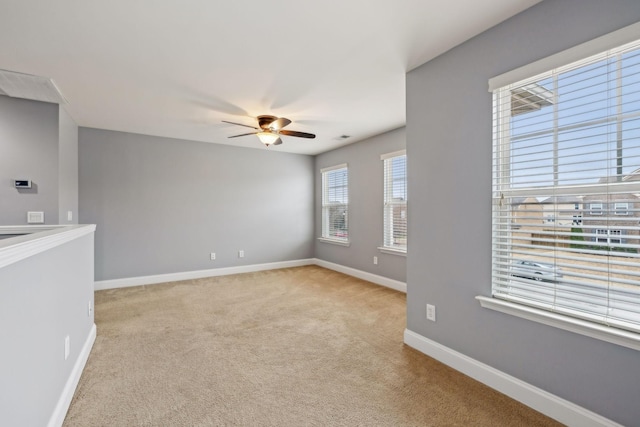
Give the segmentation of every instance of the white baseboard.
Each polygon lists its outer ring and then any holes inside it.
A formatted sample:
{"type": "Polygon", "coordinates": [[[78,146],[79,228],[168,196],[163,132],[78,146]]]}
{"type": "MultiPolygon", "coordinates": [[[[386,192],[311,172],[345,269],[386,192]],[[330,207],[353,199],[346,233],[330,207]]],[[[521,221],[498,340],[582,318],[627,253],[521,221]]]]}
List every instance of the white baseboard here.
{"type": "Polygon", "coordinates": [[[383,286],[405,293],[407,289],[406,283],[395,280],[363,271],[315,258],[314,261],[315,265],[316,265],[358,278],[383,286]]]}
{"type": "Polygon", "coordinates": [[[593,427],[623,427],[614,422],[595,413],[534,386],[442,345],[405,328],[404,342],[411,347],[449,366],[522,403],[568,426],[593,427]]]}
{"type": "Polygon", "coordinates": [[[96,325],[94,323],[76,361],[59,399],[48,423],[48,427],[60,427],[63,423],[83,371],[96,338],[96,325]]]}
{"type": "Polygon", "coordinates": [[[306,259],[260,264],[204,270],[135,277],[100,281],[95,281],[94,288],[96,291],[110,289],[164,283],[174,281],[186,280],[261,271],[310,265],[316,265],[358,278],[402,292],[406,293],[406,283],[352,268],[333,263],[315,258],[310,259],[306,259]]]}
{"type": "Polygon", "coordinates": [[[276,269],[304,266],[315,264],[314,259],[303,259],[296,260],[270,263],[202,270],[173,273],[127,278],[99,281],[95,281],[94,290],[101,290],[128,287],[154,284],[185,280],[245,273],[276,269]]]}

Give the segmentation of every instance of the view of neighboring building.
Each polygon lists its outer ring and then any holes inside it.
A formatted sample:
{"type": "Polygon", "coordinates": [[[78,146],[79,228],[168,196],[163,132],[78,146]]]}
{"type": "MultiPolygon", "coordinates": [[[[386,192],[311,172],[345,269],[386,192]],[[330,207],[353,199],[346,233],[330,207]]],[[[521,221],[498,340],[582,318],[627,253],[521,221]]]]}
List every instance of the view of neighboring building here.
{"type": "MultiPolygon", "coordinates": [[[[639,249],[626,246],[635,245],[640,241],[640,231],[637,227],[640,222],[640,195],[621,192],[602,195],[548,197],[540,200],[534,197],[513,199],[511,205],[514,212],[512,226],[515,231],[513,236],[522,242],[542,246],[558,246],[567,247],[580,241],[588,242],[592,249],[611,250],[630,253],[637,253],[639,249]]],[[[640,181],[640,173],[634,172],[622,178],[621,182],[640,181]]]]}

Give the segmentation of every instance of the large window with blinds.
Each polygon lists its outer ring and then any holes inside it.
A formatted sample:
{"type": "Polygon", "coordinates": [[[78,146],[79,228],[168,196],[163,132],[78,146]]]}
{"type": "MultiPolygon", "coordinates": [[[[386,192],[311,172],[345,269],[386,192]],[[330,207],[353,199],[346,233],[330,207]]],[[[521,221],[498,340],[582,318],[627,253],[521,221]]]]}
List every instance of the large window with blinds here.
{"type": "Polygon", "coordinates": [[[385,154],[381,156],[384,167],[384,214],[383,249],[401,252],[406,252],[407,246],[407,187],[406,152],[403,150],[397,152],[385,154]]]}
{"type": "Polygon", "coordinates": [[[348,215],[348,167],[345,163],[331,167],[325,168],[321,170],[322,180],[322,238],[327,240],[339,242],[348,242],[349,238],[348,215]]]}
{"type": "Polygon", "coordinates": [[[628,331],[640,332],[640,41],[626,44],[511,84],[494,88],[494,120],[492,246],[492,296],[503,300],[628,331]]]}

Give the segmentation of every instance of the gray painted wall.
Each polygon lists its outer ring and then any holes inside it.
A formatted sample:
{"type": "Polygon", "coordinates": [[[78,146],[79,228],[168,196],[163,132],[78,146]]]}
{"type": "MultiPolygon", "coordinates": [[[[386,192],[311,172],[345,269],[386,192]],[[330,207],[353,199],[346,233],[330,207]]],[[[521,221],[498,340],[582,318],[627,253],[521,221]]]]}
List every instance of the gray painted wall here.
{"type": "Polygon", "coordinates": [[[253,149],[85,128],[79,128],[79,190],[80,222],[96,224],[96,281],[310,258],[313,254],[313,157],[282,153],[263,149],[253,149]],[[209,258],[210,252],[216,252],[217,259],[213,262],[209,258]],[[238,258],[238,250],[245,250],[245,258],[238,258]]]}
{"type": "Polygon", "coordinates": [[[477,295],[491,295],[491,195],[492,99],[488,89],[488,79],[640,20],[640,2],[636,0],[547,0],[408,73],[407,80],[407,144],[409,181],[411,196],[409,207],[409,235],[407,317],[408,329],[624,425],[637,425],[640,418],[640,354],[636,351],[482,308],[473,298],[477,295]],[[425,303],[436,304],[438,314],[437,323],[426,322],[425,303]]]}
{"type": "Polygon", "coordinates": [[[59,105],[0,96],[0,225],[19,225],[27,223],[27,211],[45,211],[45,224],[58,224],[58,115],[59,105]],[[33,188],[17,190],[13,187],[13,179],[29,179],[33,181],[33,188]]]}
{"type": "Polygon", "coordinates": [[[0,356],[0,410],[2,426],[47,426],[51,416],[94,323],[94,315],[88,313],[88,301],[93,305],[93,233],[0,269],[0,341],[2,345],[0,356]],[[70,336],[70,352],[68,360],[64,360],[64,338],[70,336]]]}
{"type": "Polygon", "coordinates": [[[62,106],[59,110],[59,141],[58,148],[59,170],[59,224],[78,224],[78,127],[71,117],[62,106]],[[68,212],[72,212],[72,219],[68,221],[68,212]]]}
{"type": "MultiPolygon", "coordinates": [[[[320,259],[404,282],[406,281],[406,257],[381,252],[377,249],[383,244],[383,164],[380,155],[405,149],[406,137],[405,128],[401,128],[316,156],[315,164],[315,251],[315,256],[320,259]],[[349,224],[350,246],[346,247],[316,240],[321,236],[321,169],[346,162],[349,168],[349,224]],[[378,256],[378,265],[373,264],[373,256],[378,256]]],[[[412,196],[412,189],[409,185],[409,201],[412,196]]]]}

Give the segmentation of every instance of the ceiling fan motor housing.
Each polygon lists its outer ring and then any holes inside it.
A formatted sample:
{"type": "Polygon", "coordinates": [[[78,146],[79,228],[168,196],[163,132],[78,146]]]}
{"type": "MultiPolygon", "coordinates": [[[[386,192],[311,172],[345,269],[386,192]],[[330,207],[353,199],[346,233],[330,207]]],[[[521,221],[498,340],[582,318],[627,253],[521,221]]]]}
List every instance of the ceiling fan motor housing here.
{"type": "Polygon", "coordinates": [[[259,125],[260,128],[264,130],[268,130],[271,123],[277,119],[277,117],[269,115],[261,115],[257,117],[259,125]]]}

